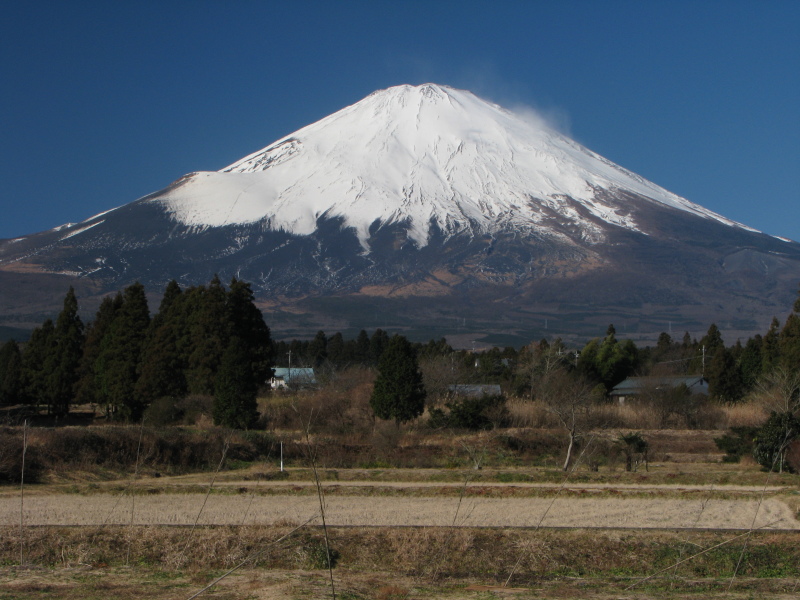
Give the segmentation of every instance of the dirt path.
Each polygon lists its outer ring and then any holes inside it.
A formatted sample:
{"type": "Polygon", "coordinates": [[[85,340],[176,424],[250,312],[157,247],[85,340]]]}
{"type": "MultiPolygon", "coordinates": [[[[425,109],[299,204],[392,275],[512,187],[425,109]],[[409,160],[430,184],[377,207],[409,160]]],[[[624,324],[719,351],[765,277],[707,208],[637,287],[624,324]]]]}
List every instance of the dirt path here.
{"type": "MultiPolygon", "coordinates": [[[[700,528],[747,529],[752,526],[782,529],[800,529],[800,524],[789,507],[778,499],[769,498],[760,503],[757,499],[730,499],[598,498],[488,498],[390,497],[331,496],[326,499],[326,517],[328,525],[355,526],[440,526],[545,527],[700,528]]],[[[131,523],[145,525],[192,525],[200,513],[199,524],[217,525],[300,523],[319,512],[317,496],[280,495],[260,496],[215,494],[206,499],[205,494],[164,494],[144,496],[54,494],[26,497],[23,518],[26,525],[94,525],[131,523]]],[[[0,525],[14,525],[20,522],[20,498],[0,497],[0,525]]]]}

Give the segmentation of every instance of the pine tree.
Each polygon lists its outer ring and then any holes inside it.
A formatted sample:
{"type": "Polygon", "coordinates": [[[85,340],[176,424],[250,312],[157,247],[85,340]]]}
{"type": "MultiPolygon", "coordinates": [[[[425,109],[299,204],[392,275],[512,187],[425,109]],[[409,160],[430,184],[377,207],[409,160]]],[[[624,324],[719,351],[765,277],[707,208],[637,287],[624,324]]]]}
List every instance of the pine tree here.
{"type": "Polygon", "coordinates": [[[21,382],[22,360],[20,349],[16,341],[12,339],[6,342],[0,349],[0,405],[12,405],[19,402],[21,391],[21,382]]]}
{"type": "Polygon", "coordinates": [[[369,337],[366,331],[362,329],[359,333],[355,341],[354,356],[354,360],[362,365],[366,365],[369,360],[369,354],[370,342],[369,337]]]}
{"type": "Polygon", "coordinates": [[[179,348],[179,342],[185,333],[186,321],[182,293],[177,283],[173,279],[167,286],[157,313],[150,323],[142,352],[135,391],[137,398],[146,405],[160,398],[166,397],[176,399],[184,397],[188,391],[185,376],[186,362],[185,357],[179,348]]]}
{"type": "Polygon", "coordinates": [[[48,404],[46,367],[51,362],[54,351],[54,326],[51,319],[46,319],[41,327],[34,329],[29,340],[26,345],[22,357],[21,382],[21,396],[24,403],[36,405],[48,404]]]}
{"type": "Polygon", "coordinates": [[[743,385],[745,390],[751,390],[761,376],[762,372],[763,360],[762,354],[763,340],[759,334],[748,340],[743,349],[739,362],[743,385]]]}
{"type": "Polygon", "coordinates": [[[706,377],[709,383],[709,395],[719,401],[731,403],[741,400],[743,393],[743,387],[740,369],[733,357],[732,353],[724,347],[717,350],[706,370],[706,377]]]}
{"type": "Polygon", "coordinates": [[[76,384],[75,404],[101,404],[96,373],[96,363],[101,350],[102,342],[123,302],[122,294],[118,292],[114,297],[105,297],[99,307],[94,320],[87,326],[82,356],[78,370],[78,380],[76,384]]]}
{"type": "Polygon", "coordinates": [[[78,314],[78,304],[74,289],[70,287],[64,301],[63,308],[56,321],[53,340],[53,350],[45,364],[46,372],[46,392],[49,412],[56,415],[66,415],[69,411],[69,407],[75,396],[76,386],[79,375],[79,368],[83,352],[84,338],[84,326],[78,314]]]}
{"type": "Polygon", "coordinates": [[[230,333],[227,317],[226,300],[226,292],[216,274],[207,287],[192,288],[188,292],[188,324],[187,336],[182,345],[188,351],[186,378],[189,392],[194,394],[213,395],[215,387],[214,380],[221,363],[223,353],[227,346],[230,333]]]}
{"type": "Polygon", "coordinates": [[[386,332],[379,328],[373,334],[370,339],[368,357],[370,364],[374,365],[378,365],[382,355],[389,342],[389,337],[386,332]]]}
{"type": "Polygon", "coordinates": [[[314,338],[309,343],[307,354],[307,361],[314,367],[320,367],[327,358],[327,346],[328,340],[324,331],[318,331],[314,338]]]}
{"type": "Polygon", "coordinates": [[[382,419],[394,419],[398,424],[415,418],[422,414],[426,396],[414,349],[405,337],[396,334],[391,339],[382,354],[378,366],[378,375],[376,379],[370,403],[376,416],[382,419]]]}
{"type": "Polygon", "coordinates": [[[327,360],[336,367],[342,366],[347,360],[345,349],[345,343],[342,334],[337,332],[327,342],[326,353],[327,351],[327,360]]]}
{"type": "Polygon", "coordinates": [[[780,324],[777,318],[773,317],[770,327],[763,339],[762,352],[762,374],[768,374],[773,371],[778,364],[780,354],[779,345],[779,332],[780,324]]]}
{"type": "Polygon", "coordinates": [[[124,289],[122,305],[115,315],[101,343],[100,351],[95,364],[95,375],[97,379],[100,402],[105,405],[113,418],[123,420],[138,420],[146,406],[135,394],[138,367],[150,319],[144,287],[138,282],[124,289]]]}
{"type": "Polygon", "coordinates": [[[785,368],[794,370],[800,368],[800,295],[794,305],[794,310],[788,317],[786,322],[779,335],[778,340],[779,357],[778,363],[785,368]]]}
{"type": "Polygon", "coordinates": [[[249,284],[234,278],[231,283],[226,301],[226,309],[230,338],[237,338],[245,353],[251,381],[257,390],[266,383],[271,376],[274,359],[271,336],[269,328],[264,321],[261,311],[255,306],[254,295],[249,284]]]}
{"type": "Polygon", "coordinates": [[[249,365],[249,358],[242,341],[235,337],[232,337],[226,350],[223,355],[219,371],[216,376],[213,409],[213,418],[216,425],[239,429],[247,429],[254,426],[258,418],[257,403],[256,399],[258,388],[254,383],[249,365]]]}

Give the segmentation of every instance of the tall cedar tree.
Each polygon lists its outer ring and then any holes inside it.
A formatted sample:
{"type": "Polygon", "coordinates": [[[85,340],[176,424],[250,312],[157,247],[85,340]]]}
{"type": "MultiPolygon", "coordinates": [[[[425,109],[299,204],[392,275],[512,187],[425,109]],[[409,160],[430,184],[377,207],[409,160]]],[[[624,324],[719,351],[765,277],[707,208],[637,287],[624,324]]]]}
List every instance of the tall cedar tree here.
{"type": "Polygon", "coordinates": [[[51,319],[46,319],[41,327],[34,329],[22,355],[21,388],[22,401],[27,404],[38,405],[47,403],[46,367],[53,353],[54,331],[54,326],[51,319]]]}
{"type": "Polygon", "coordinates": [[[101,402],[96,371],[96,363],[101,350],[101,344],[123,302],[122,294],[118,292],[114,297],[105,297],[99,307],[94,320],[87,327],[82,355],[79,366],[75,400],[75,404],[100,404],[101,402]]]}
{"type": "Polygon", "coordinates": [[[723,347],[717,349],[709,363],[707,363],[705,375],[709,383],[709,396],[721,402],[733,403],[741,400],[743,392],[741,371],[731,352],[723,347]]]}
{"type": "Polygon", "coordinates": [[[318,331],[314,338],[309,343],[307,351],[307,362],[313,367],[318,368],[323,364],[327,357],[327,346],[328,340],[324,331],[318,331]]]}
{"type": "Polygon", "coordinates": [[[9,405],[16,404],[20,399],[22,361],[20,349],[16,341],[12,339],[6,342],[0,349],[0,405],[9,405]]]}
{"type": "Polygon", "coordinates": [[[84,326],[78,314],[78,304],[74,289],[70,287],[64,301],[63,308],[56,321],[53,337],[53,349],[45,361],[46,377],[46,393],[49,412],[56,415],[68,415],[70,404],[75,395],[75,388],[78,380],[79,370],[84,344],[84,326]]]}
{"type": "Polygon", "coordinates": [[[411,420],[422,414],[426,395],[414,348],[405,337],[396,334],[389,341],[378,363],[378,375],[376,379],[370,403],[375,415],[382,419],[394,419],[397,424],[411,420]]]}
{"type": "Polygon", "coordinates": [[[205,395],[213,395],[215,389],[214,380],[221,363],[222,356],[228,344],[229,330],[226,311],[226,292],[216,274],[207,287],[200,286],[187,291],[189,323],[186,339],[183,347],[188,350],[186,378],[189,393],[205,395]]]}
{"type": "Polygon", "coordinates": [[[762,373],[767,374],[773,371],[778,364],[779,358],[779,335],[780,323],[776,317],[773,318],[769,329],[763,338],[762,349],[762,373]]]}
{"type": "Polygon", "coordinates": [[[186,329],[186,314],[184,309],[182,292],[176,281],[172,279],[166,287],[158,312],[150,323],[142,354],[135,391],[138,398],[147,405],[159,398],[168,397],[176,399],[184,397],[188,393],[185,374],[186,364],[185,356],[180,352],[179,342],[186,329]]]}
{"type": "Polygon", "coordinates": [[[244,351],[248,369],[248,379],[257,390],[271,377],[274,360],[270,331],[263,318],[261,311],[255,306],[253,293],[249,284],[234,278],[231,282],[226,301],[226,310],[229,327],[229,338],[237,338],[244,351]]]}
{"type": "Polygon", "coordinates": [[[360,364],[366,365],[369,359],[370,340],[366,331],[362,329],[359,333],[355,341],[354,352],[354,360],[360,364]]]}
{"type": "Polygon", "coordinates": [[[213,409],[213,418],[216,425],[239,429],[247,429],[253,427],[258,419],[257,404],[257,396],[258,386],[252,376],[252,370],[249,364],[249,357],[244,344],[238,337],[232,337],[226,350],[223,355],[219,371],[216,376],[213,409]]]}
{"type": "Polygon", "coordinates": [[[760,377],[762,373],[763,359],[762,354],[763,340],[762,335],[757,335],[747,340],[740,358],[739,362],[744,388],[748,390],[753,388],[760,377]]]}
{"type": "Polygon", "coordinates": [[[95,377],[97,378],[100,400],[114,419],[130,421],[139,419],[145,407],[142,401],[135,393],[135,386],[137,379],[137,371],[150,319],[144,287],[138,282],[124,289],[122,306],[115,315],[102,341],[99,355],[95,364],[95,377]]]}
{"type": "Polygon", "coordinates": [[[327,340],[326,352],[327,354],[327,359],[334,367],[338,368],[344,365],[347,360],[345,344],[342,334],[337,332],[331,338],[327,340]]]}
{"type": "Polygon", "coordinates": [[[369,347],[368,356],[370,364],[375,365],[379,365],[381,357],[389,342],[389,337],[387,333],[378,327],[371,337],[369,347]]]}
{"type": "Polygon", "coordinates": [[[800,365],[800,294],[793,307],[793,312],[789,315],[785,324],[780,333],[778,341],[780,354],[780,365],[787,369],[797,369],[800,365]]]}

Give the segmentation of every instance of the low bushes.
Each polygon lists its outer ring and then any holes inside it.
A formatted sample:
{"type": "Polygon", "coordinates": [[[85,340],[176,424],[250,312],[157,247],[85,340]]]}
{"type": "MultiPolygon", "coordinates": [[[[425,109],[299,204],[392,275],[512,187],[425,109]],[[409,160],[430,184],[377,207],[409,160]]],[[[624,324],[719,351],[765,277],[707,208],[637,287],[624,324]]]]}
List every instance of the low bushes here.
{"type": "MultiPolygon", "coordinates": [[[[223,449],[227,443],[226,459],[230,461],[255,461],[275,453],[277,447],[272,436],[265,432],[230,432],[223,430],[196,430],[173,427],[168,429],[132,426],[100,426],[92,427],[36,428],[28,430],[28,444],[25,460],[25,482],[36,482],[47,469],[67,473],[71,470],[92,470],[97,468],[128,471],[134,469],[138,462],[139,467],[168,472],[183,472],[214,469],[219,463],[223,449]]],[[[22,470],[22,428],[3,428],[0,432],[0,483],[18,483],[22,470]]]]}

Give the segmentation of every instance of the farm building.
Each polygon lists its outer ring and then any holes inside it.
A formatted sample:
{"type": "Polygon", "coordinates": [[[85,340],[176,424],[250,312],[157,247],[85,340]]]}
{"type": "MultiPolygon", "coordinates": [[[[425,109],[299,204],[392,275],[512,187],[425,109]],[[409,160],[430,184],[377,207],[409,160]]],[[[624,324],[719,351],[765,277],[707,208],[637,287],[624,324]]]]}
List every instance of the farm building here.
{"type": "Polygon", "coordinates": [[[275,368],[273,377],[269,381],[271,389],[280,389],[306,387],[316,385],[315,374],[313,368],[298,368],[291,367],[287,368],[275,368]]]}
{"type": "Polygon", "coordinates": [[[502,394],[501,386],[497,385],[488,385],[456,384],[448,386],[448,392],[453,395],[474,398],[479,398],[485,396],[498,396],[502,394]]]}
{"type": "Polygon", "coordinates": [[[625,404],[626,401],[649,394],[660,393],[675,389],[683,384],[690,394],[708,394],[708,382],[703,376],[669,376],[667,377],[630,377],[626,379],[612,389],[609,396],[620,404],[625,404]]]}

